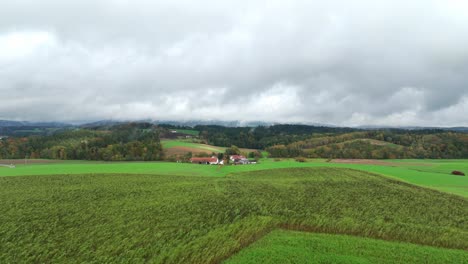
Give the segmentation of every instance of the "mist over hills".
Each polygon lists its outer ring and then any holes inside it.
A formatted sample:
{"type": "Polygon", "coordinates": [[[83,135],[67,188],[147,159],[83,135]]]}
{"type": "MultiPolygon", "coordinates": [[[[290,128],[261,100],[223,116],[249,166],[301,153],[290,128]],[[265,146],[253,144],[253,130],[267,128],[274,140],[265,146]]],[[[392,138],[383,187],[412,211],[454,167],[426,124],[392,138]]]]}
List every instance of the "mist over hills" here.
{"type": "MultiPolygon", "coordinates": [[[[208,125],[212,125],[228,127],[247,127],[270,126],[283,124],[307,126],[320,127],[331,127],[342,128],[345,126],[337,126],[329,124],[315,123],[287,123],[275,122],[253,121],[243,121],[201,120],[118,120],[101,120],[97,121],[65,122],[53,122],[43,121],[39,122],[31,121],[0,120],[0,128],[55,128],[78,127],[86,128],[104,126],[110,126],[127,123],[149,123],[157,125],[160,124],[179,126],[193,127],[199,125],[207,126],[208,125]]],[[[438,130],[458,132],[468,132],[468,127],[459,126],[457,127],[417,126],[385,126],[365,125],[363,126],[348,127],[360,130],[402,129],[403,130],[438,130]]],[[[0,129],[0,134],[4,129],[0,129]]]]}
{"type": "Polygon", "coordinates": [[[39,127],[57,127],[72,126],[71,124],[59,122],[40,122],[22,121],[2,120],[0,120],[0,127],[18,127],[22,126],[39,127]]]}

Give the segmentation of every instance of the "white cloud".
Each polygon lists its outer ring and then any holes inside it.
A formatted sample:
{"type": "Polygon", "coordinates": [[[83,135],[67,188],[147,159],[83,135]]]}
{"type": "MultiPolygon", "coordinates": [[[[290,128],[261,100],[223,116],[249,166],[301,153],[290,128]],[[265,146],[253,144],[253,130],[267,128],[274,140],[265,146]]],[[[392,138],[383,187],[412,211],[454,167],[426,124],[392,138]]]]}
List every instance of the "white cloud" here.
{"type": "Polygon", "coordinates": [[[468,10],[464,1],[402,1],[261,1],[126,1],[88,0],[76,1],[40,0],[19,0],[3,3],[0,12],[0,93],[7,96],[0,97],[0,118],[34,120],[158,119],[211,119],[325,123],[341,125],[468,125],[465,117],[468,93],[468,10]]]}
{"type": "Polygon", "coordinates": [[[0,62],[10,62],[16,59],[20,59],[31,55],[39,49],[54,45],[55,41],[53,35],[47,32],[35,31],[29,32],[10,32],[0,36],[0,62]]]}

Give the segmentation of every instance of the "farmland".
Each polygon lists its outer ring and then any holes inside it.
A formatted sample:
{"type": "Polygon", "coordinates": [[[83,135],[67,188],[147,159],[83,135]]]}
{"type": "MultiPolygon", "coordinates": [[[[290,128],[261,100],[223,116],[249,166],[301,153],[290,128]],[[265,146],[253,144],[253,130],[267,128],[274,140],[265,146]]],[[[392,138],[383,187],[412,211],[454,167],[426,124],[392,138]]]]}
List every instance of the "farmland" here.
{"type": "Polygon", "coordinates": [[[13,169],[0,167],[1,200],[0,233],[1,233],[0,258],[1,262],[83,262],[220,263],[264,263],[283,263],[290,258],[301,264],[310,258],[318,262],[350,263],[383,262],[465,263],[468,256],[468,224],[466,220],[468,213],[468,181],[466,177],[450,175],[451,170],[468,171],[468,162],[464,160],[339,160],[310,159],[300,163],[292,159],[274,159],[262,158],[259,164],[240,166],[215,166],[165,162],[118,162],[39,160],[5,160],[0,163],[15,164],[13,169]]]}
{"type": "Polygon", "coordinates": [[[279,230],[275,230],[227,261],[226,264],[247,263],[351,263],[386,263],[390,264],[397,263],[435,263],[460,264],[468,262],[468,255],[463,250],[450,250],[431,247],[421,246],[405,243],[397,243],[365,238],[360,238],[352,236],[321,234],[279,230]]]}
{"type": "Polygon", "coordinates": [[[206,152],[204,153],[209,153],[216,152],[214,153],[224,152],[225,148],[204,144],[196,143],[191,140],[162,140],[161,142],[163,147],[168,155],[175,154],[180,154],[188,152],[197,153],[206,152]]]}
{"type": "Polygon", "coordinates": [[[23,137],[3,137],[0,141],[0,243],[0,263],[116,263],[250,263],[266,262],[283,263],[290,259],[299,263],[312,259],[318,262],[386,262],[466,263],[468,246],[468,177],[451,175],[452,171],[468,172],[468,163],[466,159],[468,139],[465,134],[433,130],[412,131],[356,131],[352,129],[289,125],[252,128],[248,127],[226,128],[215,126],[181,127],[157,125],[149,123],[124,123],[115,125],[98,124],[90,126],[69,128],[56,133],[23,137]],[[251,165],[201,165],[188,163],[191,157],[207,156],[221,152],[227,161],[229,155],[243,154],[259,162],[251,165]]]}
{"type": "Polygon", "coordinates": [[[203,166],[191,164],[164,162],[101,162],[79,161],[59,161],[55,163],[31,164],[23,165],[19,163],[15,169],[0,168],[0,176],[42,175],[65,174],[92,174],[115,173],[173,175],[188,176],[201,176],[222,177],[242,172],[271,169],[305,167],[326,167],[349,168],[372,172],[391,177],[413,184],[463,196],[468,198],[468,178],[450,175],[451,170],[468,171],[468,160],[388,160],[386,165],[379,165],[371,163],[363,164],[328,162],[322,159],[312,159],[302,163],[289,159],[285,159],[278,161],[271,159],[262,159],[259,164],[248,166],[203,166]]]}
{"type": "MultiPolygon", "coordinates": [[[[115,173],[119,170],[142,168],[147,163],[117,164],[112,173],[102,173],[116,164],[89,163],[88,173],[100,166],[104,166],[101,172],[97,171],[93,174],[56,175],[1,177],[0,233],[1,231],[0,258],[5,262],[70,262],[164,262],[215,263],[226,259],[269,232],[278,228],[335,234],[344,234],[423,245],[442,248],[468,250],[467,202],[465,198],[418,187],[366,172],[343,168],[299,168],[271,169],[243,172],[233,170],[249,166],[227,166],[231,169],[214,178],[217,166],[198,166],[197,176],[177,176],[177,171],[167,163],[152,163],[153,174],[138,172],[131,174],[115,173]],[[166,175],[159,174],[156,167],[164,165],[166,175]]],[[[64,164],[29,165],[37,170],[44,166],[50,173],[53,166],[74,168],[87,167],[86,163],[64,164]]],[[[19,165],[16,169],[1,169],[2,173],[27,168],[19,165]]],[[[197,166],[186,165],[186,174],[197,166]]],[[[288,163],[264,162],[270,166],[288,163]]],[[[461,256],[466,257],[466,252],[462,250],[461,256]]]]}
{"type": "Polygon", "coordinates": [[[0,6],[0,264],[289,264],[323,264],[346,263],[374,264],[468,264],[468,48],[468,0],[436,1],[257,1],[110,1],[12,0],[0,6]]]}
{"type": "Polygon", "coordinates": [[[179,133],[193,136],[197,136],[199,135],[199,131],[191,129],[177,129],[176,132],[179,133]]]}
{"type": "MultiPolygon", "coordinates": [[[[200,143],[195,140],[191,139],[175,139],[177,140],[169,139],[160,140],[167,156],[178,155],[182,155],[190,152],[193,154],[198,154],[203,153],[207,154],[216,153],[223,153],[227,147],[222,147],[205,144],[200,143]]],[[[250,152],[256,150],[250,149],[239,149],[243,152],[250,152]]]]}

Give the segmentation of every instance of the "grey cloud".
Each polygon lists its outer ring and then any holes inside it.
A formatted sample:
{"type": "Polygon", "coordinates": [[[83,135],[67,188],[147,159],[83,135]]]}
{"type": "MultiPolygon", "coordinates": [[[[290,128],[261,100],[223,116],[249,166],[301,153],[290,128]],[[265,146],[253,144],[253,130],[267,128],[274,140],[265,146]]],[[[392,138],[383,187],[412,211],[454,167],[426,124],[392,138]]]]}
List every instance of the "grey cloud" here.
{"type": "Polygon", "coordinates": [[[468,106],[468,16],[468,5],[461,1],[349,1],[142,1],[98,1],[18,0],[2,4],[0,11],[0,92],[6,96],[0,97],[0,119],[52,120],[141,119],[197,119],[258,120],[288,122],[317,122],[341,125],[379,124],[390,125],[468,125],[468,118],[464,117],[468,106]]]}

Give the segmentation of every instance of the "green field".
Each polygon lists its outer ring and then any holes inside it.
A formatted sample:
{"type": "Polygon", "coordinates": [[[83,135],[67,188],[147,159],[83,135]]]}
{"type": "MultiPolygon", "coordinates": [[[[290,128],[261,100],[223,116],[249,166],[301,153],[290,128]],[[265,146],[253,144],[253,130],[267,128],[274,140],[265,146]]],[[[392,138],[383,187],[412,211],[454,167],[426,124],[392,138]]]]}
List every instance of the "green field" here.
{"type": "Polygon", "coordinates": [[[438,263],[457,264],[468,263],[468,254],[462,250],[445,249],[426,246],[421,246],[405,243],[398,243],[366,238],[361,238],[352,236],[321,234],[281,230],[277,230],[270,233],[225,262],[226,264],[249,263],[262,263],[267,264],[280,263],[284,264],[293,263],[378,263],[386,264],[401,263],[438,263]]]}
{"type": "Polygon", "coordinates": [[[1,200],[0,233],[0,262],[86,262],[217,263],[226,259],[228,263],[305,263],[309,260],[320,263],[466,263],[468,246],[468,201],[468,178],[449,175],[452,170],[468,171],[468,160],[386,160],[390,165],[376,165],[331,163],[321,159],[298,162],[288,159],[281,160],[263,159],[259,164],[238,166],[216,166],[161,162],[112,162],[62,161],[40,164],[19,164],[13,169],[0,167],[1,200]],[[402,182],[407,182],[439,191],[416,187],[402,182]],[[287,229],[310,232],[283,231],[287,229]],[[339,235],[308,233],[319,232],[339,235]]]}
{"type": "Polygon", "coordinates": [[[69,161],[52,164],[19,165],[14,169],[0,167],[0,176],[41,175],[61,174],[110,173],[153,174],[192,176],[209,176],[220,177],[240,172],[252,171],[269,169],[303,167],[326,167],[349,168],[357,169],[377,173],[402,180],[406,182],[446,192],[457,194],[468,198],[468,177],[463,177],[450,175],[451,170],[459,170],[468,172],[468,160],[393,160],[391,161],[402,165],[397,166],[390,166],[355,164],[347,164],[329,163],[322,159],[313,160],[303,163],[290,160],[275,161],[271,159],[262,159],[259,164],[244,166],[204,166],[189,164],[162,162],[89,162],[69,161]],[[421,163],[430,165],[420,166],[421,163]]]}
{"type": "Polygon", "coordinates": [[[216,153],[225,151],[225,148],[203,144],[195,143],[190,141],[180,140],[162,140],[161,142],[164,148],[166,149],[176,147],[182,147],[198,149],[209,152],[216,152],[216,153]]]}
{"type": "MultiPolygon", "coordinates": [[[[191,139],[176,139],[178,140],[170,139],[161,140],[162,145],[165,150],[170,152],[171,149],[178,148],[184,148],[184,152],[191,152],[195,153],[204,152],[209,154],[213,152],[216,153],[222,153],[226,151],[226,147],[222,147],[210,145],[205,144],[197,143],[197,140],[191,139]]],[[[256,151],[251,149],[245,149],[241,148],[240,151],[244,153],[246,156],[248,152],[256,151]]]]}
{"type": "Polygon", "coordinates": [[[182,129],[177,129],[176,131],[179,133],[195,136],[198,136],[200,132],[196,130],[182,129]]]}
{"type": "MultiPolygon", "coordinates": [[[[418,187],[366,172],[341,168],[290,168],[234,173],[235,168],[243,166],[230,166],[231,170],[223,172],[226,177],[210,177],[209,172],[216,172],[216,166],[185,166],[187,175],[192,169],[199,168],[197,176],[158,175],[155,169],[151,175],[106,173],[86,174],[0,177],[0,201],[0,263],[32,262],[47,263],[83,262],[132,263],[216,263],[226,259],[271,231],[279,228],[335,234],[347,234],[384,240],[407,242],[415,245],[399,244],[409,251],[422,245],[468,250],[468,201],[462,197],[418,187]]],[[[146,163],[120,164],[75,164],[24,165],[24,169],[62,167],[95,169],[102,165],[104,171],[115,165],[114,172],[124,168],[148,168],[146,163]]],[[[161,171],[163,165],[167,173],[176,167],[166,163],[148,163],[161,171]]],[[[461,251],[461,255],[466,259],[467,251],[461,251]]],[[[22,170],[22,166],[8,171],[22,170]]]]}

